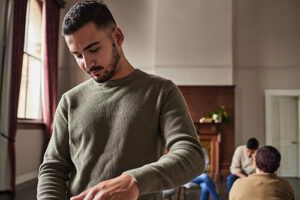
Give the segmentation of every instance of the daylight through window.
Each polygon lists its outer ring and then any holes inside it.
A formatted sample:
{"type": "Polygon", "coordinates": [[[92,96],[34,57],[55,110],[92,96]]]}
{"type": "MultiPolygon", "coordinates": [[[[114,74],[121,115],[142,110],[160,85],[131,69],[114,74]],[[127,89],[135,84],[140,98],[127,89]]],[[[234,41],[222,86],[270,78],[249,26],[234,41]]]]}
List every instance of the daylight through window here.
{"type": "Polygon", "coordinates": [[[42,119],[42,105],[41,96],[42,92],[41,83],[42,72],[41,55],[42,28],[42,4],[41,0],[28,0],[27,12],[26,21],[25,38],[23,59],[22,74],[20,90],[19,102],[18,111],[18,118],[31,119],[42,119]]]}

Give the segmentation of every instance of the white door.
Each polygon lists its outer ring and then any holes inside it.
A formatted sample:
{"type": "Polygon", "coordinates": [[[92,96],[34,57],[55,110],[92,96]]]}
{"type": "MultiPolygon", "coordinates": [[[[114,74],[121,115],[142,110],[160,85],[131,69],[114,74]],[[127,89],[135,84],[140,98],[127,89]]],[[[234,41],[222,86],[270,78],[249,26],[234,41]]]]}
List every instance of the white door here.
{"type": "Polygon", "coordinates": [[[299,177],[299,141],[298,136],[299,132],[298,127],[299,118],[298,97],[278,96],[273,96],[271,102],[271,135],[272,145],[276,147],[280,151],[281,155],[281,165],[277,173],[281,176],[288,177],[299,177]]]}

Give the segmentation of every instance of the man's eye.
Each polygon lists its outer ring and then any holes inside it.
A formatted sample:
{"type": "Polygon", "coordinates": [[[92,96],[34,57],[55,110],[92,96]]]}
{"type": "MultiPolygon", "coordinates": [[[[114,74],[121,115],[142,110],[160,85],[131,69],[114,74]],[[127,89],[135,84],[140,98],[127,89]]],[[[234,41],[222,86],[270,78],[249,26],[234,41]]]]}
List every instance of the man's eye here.
{"type": "Polygon", "coordinates": [[[97,52],[99,49],[99,47],[95,49],[91,49],[90,52],[93,53],[97,52]]]}
{"type": "Polygon", "coordinates": [[[82,55],[75,55],[76,59],[81,59],[82,57],[82,55]]]}

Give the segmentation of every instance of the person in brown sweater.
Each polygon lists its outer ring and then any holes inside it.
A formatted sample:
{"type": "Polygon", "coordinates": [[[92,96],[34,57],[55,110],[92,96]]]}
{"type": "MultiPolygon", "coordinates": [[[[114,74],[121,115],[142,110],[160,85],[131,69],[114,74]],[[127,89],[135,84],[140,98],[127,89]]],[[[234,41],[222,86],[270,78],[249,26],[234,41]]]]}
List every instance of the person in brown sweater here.
{"type": "Polygon", "coordinates": [[[233,185],[230,192],[229,196],[229,200],[264,200],[268,199],[277,200],[294,200],[295,198],[294,192],[289,182],[286,180],[277,176],[275,173],[280,165],[281,156],[277,149],[271,146],[264,146],[259,149],[254,157],[254,161],[256,173],[248,176],[248,177],[238,179],[233,185]]]}
{"type": "Polygon", "coordinates": [[[97,1],[83,1],[75,4],[65,16],[63,23],[63,34],[70,51],[81,69],[92,77],[64,94],[59,103],[55,116],[52,136],[40,167],[37,194],[37,200],[63,200],[71,198],[73,200],[162,200],[162,190],[177,187],[191,180],[202,172],[204,168],[204,161],[202,149],[196,134],[194,125],[183,97],[176,85],[171,81],[154,75],[150,75],[134,68],[127,60],[122,49],[124,38],[122,31],[116,25],[111,13],[105,5],[97,1]],[[168,149],[168,154],[163,156],[164,148],[168,149]]]}

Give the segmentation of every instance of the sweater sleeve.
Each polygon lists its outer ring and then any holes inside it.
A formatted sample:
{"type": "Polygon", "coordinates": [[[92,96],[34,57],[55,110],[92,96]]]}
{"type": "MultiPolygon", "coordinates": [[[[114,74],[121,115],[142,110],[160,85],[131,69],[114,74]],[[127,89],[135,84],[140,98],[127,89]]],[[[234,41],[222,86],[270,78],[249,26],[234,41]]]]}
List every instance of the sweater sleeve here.
{"type": "Polygon", "coordinates": [[[67,113],[64,109],[65,100],[63,96],[60,102],[56,111],[53,127],[53,132],[49,143],[47,149],[45,153],[43,162],[40,167],[39,172],[38,178],[37,197],[38,200],[61,200],[66,198],[67,186],[66,182],[67,182],[72,165],[71,159],[70,158],[68,141],[69,136],[68,131],[67,113]]]}
{"type": "Polygon", "coordinates": [[[172,83],[170,88],[166,94],[161,106],[160,119],[160,131],[166,142],[166,147],[169,153],[163,156],[156,162],[148,164],[136,169],[123,172],[132,176],[136,179],[139,189],[141,195],[160,191],[166,189],[177,187],[188,182],[203,172],[204,168],[204,158],[200,143],[197,137],[194,125],[189,114],[188,108],[182,95],[178,88],[172,83]]]}
{"type": "Polygon", "coordinates": [[[241,156],[242,152],[241,151],[241,147],[237,147],[237,148],[234,153],[232,160],[232,162],[230,168],[230,172],[233,174],[242,173],[243,171],[242,172],[241,160],[241,156]]]}

